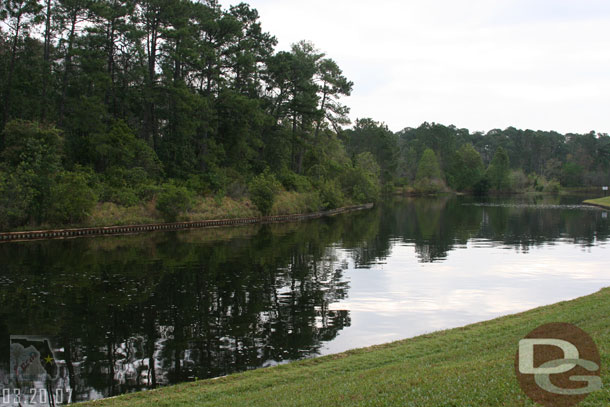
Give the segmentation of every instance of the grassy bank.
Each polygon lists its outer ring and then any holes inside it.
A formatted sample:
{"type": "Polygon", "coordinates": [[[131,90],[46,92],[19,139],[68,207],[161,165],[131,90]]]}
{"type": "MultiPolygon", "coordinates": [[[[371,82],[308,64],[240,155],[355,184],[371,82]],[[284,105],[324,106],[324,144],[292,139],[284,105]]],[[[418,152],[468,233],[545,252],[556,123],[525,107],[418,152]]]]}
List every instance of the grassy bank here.
{"type": "Polygon", "coordinates": [[[598,206],[610,209],[610,197],[605,197],[603,198],[593,199],[584,201],[584,203],[598,206]]]}
{"type": "Polygon", "coordinates": [[[550,322],[569,322],[577,325],[589,333],[597,343],[602,357],[602,370],[605,389],[590,396],[581,406],[601,406],[610,404],[610,393],[607,387],[610,383],[610,289],[605,289],[593,295],[461,328],[438,332],[403,341],[290,364],[233,375],[220,379],[195,382],[147,392],[133,394],[84,404],[92,406],[347,406],[465,406],[534,406],[520,390],[514,375],[514,358],[519,340],[539,325],[550,322]]]}
{"type": "MultiPolygon", "coordinates": [[[[47,223],[25,226],[6,231],[40,230],[62,228],[80,228],[147,224],[162,223],[166,221],[156,207],[156,202],[154,200],[131,206],[124,206],[109,202],[99,203],[93,208],[90,215],[81,223],[65,224],[53,224],[47,223]]],[[[258,217],[262,216],[254,204],[247,198],[234,199],[227,196],[221,198],[207,197],[196,197],[191,208],[178,216],[177,221],[199,221],[217,219],[232,219],[258,217]]],[[[270,215],[284,215],[316,212],[320,210],[320,201],[315,193],[287,191],[280,191],[276,197],[270,215]]],[[[351,200],[345,200],[343,207],[352,205],[351,200]]]]}

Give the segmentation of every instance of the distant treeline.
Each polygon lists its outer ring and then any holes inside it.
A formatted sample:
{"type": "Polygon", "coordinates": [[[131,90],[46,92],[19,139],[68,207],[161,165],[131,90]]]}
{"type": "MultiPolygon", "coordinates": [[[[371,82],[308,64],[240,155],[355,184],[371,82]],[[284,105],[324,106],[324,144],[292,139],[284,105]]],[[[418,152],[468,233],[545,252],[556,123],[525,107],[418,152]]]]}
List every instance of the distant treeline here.
{"type": "Polygon", "coordinates": [[[0,106],[0,228],[42,224],[66,224],[83,222],[101,201],[128,208],[152,201],[166,220],[177,219],[200,197],[251,199],[262,214],[269,214],[278,193],[289,191],[306,195],[310,209],[331,208],[351,203],[373,201],[396,186],[407,186],[422,193],[450,189],[483,192],[488,190],[527,187],[554,189],[553,179],[567,186],[607,183],[610,154],[610,143],[608,135],[566,135],[510,129],[480,134],[434,124],[393,134],[385,125],[365,118],[347,130],[349,109],[340,99],[351,94],[353,85],[334,61],[305,40],[293,45],[290,51],[275,51],[276,38],[262,29],[257,11],[243,3],[225,10],[214,1],[160,0],[2,0],[0,12],[0,72],[2,99],[0,106]]]}
{"type": "Polygon", "coordinates": [[[460,190],[506,190],[521,191],[529,189],[555,191],[560,187],[594,187],[610,184],[610,136],[593,132],[586,134],[562,134],[552,131],[521,130],[510,127],[504,130],[495,129],[486,133],[474,132],[452,126],[424,123],[418,129],[408,128],[397,133],[399,152],[397,176],[407,182],[416,181],[418,166],[427,148],[433,150],[441,171],[441,177],[451,189],[460,190]]]}

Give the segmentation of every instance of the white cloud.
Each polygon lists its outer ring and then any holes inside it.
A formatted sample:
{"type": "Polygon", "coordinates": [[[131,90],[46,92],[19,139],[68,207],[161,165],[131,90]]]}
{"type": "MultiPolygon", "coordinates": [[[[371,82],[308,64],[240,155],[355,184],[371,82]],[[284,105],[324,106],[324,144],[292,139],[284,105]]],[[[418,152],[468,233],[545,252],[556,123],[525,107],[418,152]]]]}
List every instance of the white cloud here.
{"type": "MultiPolygon", "coordinates": [[[[370,117],[387,123],[393,131],[431,121],[479,130],[511,126],[549,130],[587,132],[591,130],[610,132],[610,52],[610,33],[607,29],[610,19],[610,3],[596,0],[503,0],[499,1],[479,0],[424,0],[412,1],[312,0],[305,2],[270,0],[251,0],[250,5],[259,10],[264,29],[277,36],[280,49],[288,49],[291,43],[304,39],[310,40],[339,63],[348,77],[356,83],[353,94],[346,102],[352,109],[352,117],[370,117]]],[[[228,6],[232,1],[224,0],[223,5],[228,6]]]]}

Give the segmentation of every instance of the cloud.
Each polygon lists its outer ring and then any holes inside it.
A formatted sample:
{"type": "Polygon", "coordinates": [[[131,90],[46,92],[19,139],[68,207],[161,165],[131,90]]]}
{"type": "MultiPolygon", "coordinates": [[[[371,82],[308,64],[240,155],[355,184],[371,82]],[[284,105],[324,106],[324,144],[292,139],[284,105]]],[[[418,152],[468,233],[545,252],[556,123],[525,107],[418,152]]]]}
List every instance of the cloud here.
{"type": "Polygon", "coordinates": [[[536,129],[585,132],[593,130],[609,133],[610,83],[610,33],[606,28],[610,22],[610,3],[596,0],[503,0],[491,2],[487,0],[470,0],[458,2],[447,0],[406,1],[380,0],[375,2],[355,0],[307,1],[252,0],[250,4],[259,10],[264,29],[279,37],[279,49],[286,49],[293,43],[303,39],[311,40],[337,62],[355,85],[353,95],[345,101],[352,109],[352,117],[370,117],[385,122],[394,130],[431,121],[479,130],[512,126],[536,129]]]}

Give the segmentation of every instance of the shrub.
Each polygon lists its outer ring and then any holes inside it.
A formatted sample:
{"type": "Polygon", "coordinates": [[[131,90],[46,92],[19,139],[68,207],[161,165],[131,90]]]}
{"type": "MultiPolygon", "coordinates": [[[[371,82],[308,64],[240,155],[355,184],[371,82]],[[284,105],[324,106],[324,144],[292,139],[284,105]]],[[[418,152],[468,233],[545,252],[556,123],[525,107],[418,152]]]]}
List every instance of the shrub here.
{"type": "Polygon", "coordinates": [[[527,190],[530,184],[530,180],[521,169],[510,172],[509,181],[511,189],[515,191],[523,191],[527,190]]]}
{"type": "Polygon", "coordinates": [[[129,168],[115,167],[110,167],[104,174],[104,181],[101,186],[100,195],[100,199],[104,202],[111,202],[125,206],[131,206],[136,205],[143,200],[151,200],[154,195],[160,190],[149,177],[144,168],[140,167],[129,168]]]}
{"type": "Polygon", "coordinates": [[[478,182],[474,184],[473,189],[473,193],[478,196],[482,196],[487,195],[491,187],[491,183],[488,177],[485,174],[478,182]]]}
{"type": "Polygon", "coordinates": [[[133,189],[129,187],[118,188],[105,185],[102,187],[101,200],[104,202],[110,202],[115,203],[119,205],[126,206],[133,206],[138,204],[140,200],[133,189]]]}
{"type": "Polygon", "coordinates": [[[265,216],[269,215],[273,206],[277,194],[280,188],[280,184],[275,177],[275,176],[267,171],[266,171],[256,177],[250,182],[249,187],[250,198],[261,213],[265,216]]]}
{"type": "Polygon", "coordinates": [[[573,162],[567,162],[563,167],[561,173],[561,185],[567,187],[576,187],[581,185],[583,180],[583,174],[584,170],[582,166],[573,162]]]}
{"type": "Polygon", "coordinates": [[[434,194],[446,191],[446,185],[442,178],[442,174],[436,155],[433,150],[426,148],[419,163],[414,188],[417,193],[422,194],[434,194]]]}
{"type": "Polygon", "coordinates": [[[492,189],[500,191],[510,188],[510,181],[509,177],[510,173],[510,163],[508,153],[500,146],[496,151],[487,171],[487,175],[492,189]]]}
{"type": "Polygon", "coordinates": [[[239,180],[234,180],[227,186],[226,193],[230,198],[237,200],[247,195],[248,190],[248,186],[239,180]]]}
{"type": "Polygon", "coordinates": [[[141,167],[145,173],[150,174],[154,177],[161,175],[161,163],[153,149],[142,140],[136,137],[135,133],[125,122],[118,120],[111,124],[107,131],[93,135],[93,144],[95,147],[95,166],[98,171],[105,171],[112,167],[124,167],[128,168],[141,167]]]}
{"type": "Polygon", "coordinates": [[[172,183],[163,184],[161,191],[157,197],[156,206],[157,210],[161,213],[165,220],[169,222],[174,222],[182,212],[188,211],[192,206],[192,194],[186,187],[178,186],[172,183]]]}
{"type": "Polygon", "coordinates": [[[431,180],[440,179],[442,176],[439,164],[436,155],[432,149],[426,149],[423,154],[418,166],[416,178],[417,181],[427,178],[431,180]]]}
{"type": "Polygon", "coordinates": [[[339,186],[335,180],[327,181],[321,184],[320,191],[320,197],[322,201],[322,207],[325,209],[334,209],[342,206],[344,202],[344,196],[339,186]]]}
{"type": "Polygon", "coordinates": [[[279,178],[281,182],[285,189],[289,191],[304,192],[308,192],[312,190],[312,185],[310,180],[306,177],[295,173],[289,170],[285,169],[280,173],[279,178]]]}
{"type": "Polygon", "coordinates": [[[63,140],[60,131],[51,126],[42,125],[38,123],[20,120],[15,120],[6,124],[3,132],[4,140],[4,149],[0,155],[0,163],[4,164],[11,175],[4,183],[12,184],[14,190],[6,193],[14,195],[14,199],[26,201],[8,203],[9,212],[13,213],[10,223],[16,226],[21,225],[27,220],[41,222],[45,215],[51,188],[57,175],[62,169],[61,164],[63,140]]]}
{"type": "Polygon", "coordinates": [[[216,194],[221,193],[223,196],[230,179],[227,175],[227,170],[213,166],[205,173],[204,179],[209,186],[212,192],[216,194]]]}
{"type": "Polygon", "coordinates": [[[32,215],[32,206],[36,196],[36,192],[32,186],[31,180],[34,176],[33,172],[25,173],[17,172],[10,174],[0,172],[0,228],[5,229],[23,225],[29,220],[32,215]]]}
{"type": "Polygon", "coordinates": [[[560,182],[556,180],[550,180],[544,187],[544,192],[546,192],[556,194],[560,192],[561,188],[560,182]]]}
{"type": "Polygon", "coordinates": [[[380,193],[380,187],[378,181],[371,173],[366,171],[362,168],[351,168],[345,171],[345,172],[341,178],[343,188],[355,202],[362,203],[375,202],[378,200],[380,193]]]}
{"type": "Polygon", "coordinates": [[[443,181],[439,179],[434,179],[424,178],[416,181],[414,185],[414,188],[417,193],[426,195],[431,194],[435,194],[440,193],[446,191],[446,187],[443,181]]]}
{"type": "Polygon", "coordinates": [[[79,172],[65,172],[60,174],[56,182],[51,188],[49,204],[47,211],[47,220],[52,223],[57,224],[67,224],[80,222],[86,219],[97,202],[97,196],[93,189],[89,186],[89,180],[87,174],[79,172]]]}
{"type": "Polygon", "coordinates": [[[484,175],[485,169],[480,155],[471,144],[465,144],[456,152],[454,161],[449,174],[447,177],[450,185],[459,191],[465,191],[474,189],[474,186],[481,180],[484,175]]]}

